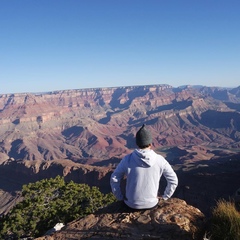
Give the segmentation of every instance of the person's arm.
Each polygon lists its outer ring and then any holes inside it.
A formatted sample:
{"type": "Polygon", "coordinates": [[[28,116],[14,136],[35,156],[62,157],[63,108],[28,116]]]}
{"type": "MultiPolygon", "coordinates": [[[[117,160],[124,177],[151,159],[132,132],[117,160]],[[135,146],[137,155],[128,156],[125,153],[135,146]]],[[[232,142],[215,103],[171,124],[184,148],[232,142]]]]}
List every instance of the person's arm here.
{"type": "Polygon", "coordinates": [[[119,163],[117,167],[112,174],[110,179],[110,183],[112,191],[114,195],[118,200],[122,200],[124,199],[124,195],[122,194],[121,187],[121,180],[122,180],[124,176],[126,171],[126,167],[125,165],[126,159],[122,159],[120,163],[119,163]]]}
{"type": "Polygon", "coordinates": [[[166,161],[164,165],[164,169],[163,174],[167,181],[167,185],[165,189],[164,193],[162,197],[165,200],[169,199],[173,194],[178,184],[178,179],[176,174],[169,163],[166,161]]]}

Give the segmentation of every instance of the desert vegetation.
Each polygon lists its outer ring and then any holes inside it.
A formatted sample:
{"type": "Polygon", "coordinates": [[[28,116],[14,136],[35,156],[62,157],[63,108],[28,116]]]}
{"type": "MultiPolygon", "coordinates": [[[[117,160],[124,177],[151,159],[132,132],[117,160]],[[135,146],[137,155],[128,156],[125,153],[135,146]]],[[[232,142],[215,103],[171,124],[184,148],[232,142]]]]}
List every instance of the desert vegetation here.
{"type": "Polygon", "coordinates": [[[235,240],[240,239],[240,212],[238,211],[238,207],[235,202],[223,200],[219,200],[214,208],[212,212],[211,227],[211,240],[235,240]]]}
{"type": "Polygon", "coordinates": [[[47,230],[52,228],[58,223],[63,223],[65,224],[73,220],[87,215],[115,201],[113,194],[102,194],[97,187],[91,187],[86,184],[77,184],[72,181],[68,182],[65,182],[63,177],[57,176],[56,178],[46,179],[23,186],[22,193],[23,200],[14,207],[7,215],[2,217],[0,223],[0,239],[17,239],[21,237],[29,237],[27,236],[35,237],[43,235],[47,230]]]}

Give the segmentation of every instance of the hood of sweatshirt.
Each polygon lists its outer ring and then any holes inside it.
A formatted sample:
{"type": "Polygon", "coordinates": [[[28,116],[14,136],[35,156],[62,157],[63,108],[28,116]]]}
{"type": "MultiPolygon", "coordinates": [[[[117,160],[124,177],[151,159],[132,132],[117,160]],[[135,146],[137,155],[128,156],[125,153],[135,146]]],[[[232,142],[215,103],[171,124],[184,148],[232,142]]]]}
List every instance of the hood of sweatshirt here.
{"type": "Polygon", "coordinates": [[[135,149],[132,154],[132,157],[138,166],[145,167],[150,167],[154,165],[157,159],[157,155],[153,150],[149,149],[135,149]]]}

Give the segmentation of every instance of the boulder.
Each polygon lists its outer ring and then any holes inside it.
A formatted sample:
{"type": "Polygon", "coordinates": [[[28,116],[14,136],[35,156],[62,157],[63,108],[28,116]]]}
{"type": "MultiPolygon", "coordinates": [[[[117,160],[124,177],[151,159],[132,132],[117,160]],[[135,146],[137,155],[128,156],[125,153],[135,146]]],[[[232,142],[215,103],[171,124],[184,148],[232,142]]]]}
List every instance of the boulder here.
{"type": "Polygon", "coordinates": [[[203,230],[205,223],[205,215],[198,209],[189,205],[183,200],[176,198],[172,198],[166,201],[161,200],[155,209],[132,211],[125,207],[122,202],[116,202],[102,209],[95,213],[69,223],[59,231],[49,236],[44,236],[36,239],[42,240],[93,239],[152,239],[177,240],[203,239],[203,230]]]}

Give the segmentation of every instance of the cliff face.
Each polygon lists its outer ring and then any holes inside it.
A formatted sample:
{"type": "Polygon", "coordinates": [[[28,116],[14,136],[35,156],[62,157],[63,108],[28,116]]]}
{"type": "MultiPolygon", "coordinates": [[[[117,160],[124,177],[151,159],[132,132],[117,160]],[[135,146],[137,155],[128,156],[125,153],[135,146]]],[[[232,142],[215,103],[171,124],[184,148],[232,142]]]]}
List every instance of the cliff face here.
{"type": "Polygon", "coordinates": [[[204,227],[204,216],[200,210],[189,205],[187,205],[185,201],[174,198],[166,201],[160,201],[158,208],[151,210],[147,210],[131,212],[125,209],[119,202],[112,204],[96,213],[75,221],[68,224],[60,231],[48,236],[37,238],[39,240],[51,240],[56,239],[60,240],[69,239],[129,239],[161,239],[176,240],[174,239],[182,240],[203,239],[203,232],[201,232],[204,227]]]}
{"type": "Polygon", "coordinates": [[[99,164],[100,161],[109,163],[112,158],[120,158],[136,146],[134,137],[137,130],[144,122],[152,130],[154,146],[160,150],[164,147],[178,147],[172,152],[183,150],[188,154],[191,160],[202,158],[209,159],[218,154],[212,152],[212,148],[219,148],[238,149],[240,145],[240,129],[239,124],[240,116],[239,101],[240,103],[239,89],[199,88],[189,86],[174,88],[168,85],[156,85],[152,86],[144,86],[92,89],[58,91],[38,94],[12,94],[0,95],[0,153],[0,163],[8,158],[18,159],[35,160],[69,159],[84,163],[99,164]],[[196,145],[202,147],[193,149],[196,145]]]}
{"type": "MultiPolygon", "coordinates": [[[[117,88],[95,89],[64,91],[42,94],[24,94],[0,95],[1,152],[2,152],[15,159],[20,159],[37,160],[43,159],[47,160],[68,158],[73,160],[87,158],[109,159],[111,156],[120,155],[126,152],[126,138],[119,136],[127,129],[121,126],[129,120],[129,112],[125,111],[132,103],[142,101],[141,96],[152,90],[150,87],[131,87],[127,88],[117,88]],[[118,118],[111,123],[107,124],[111,119],[111,114],[118,114],[118,118]],[[126,112],[125,120],[119,116],[122,112],[126,112]]],[[[169,86],[159,86],[152,89],[159,91],[169,86]]]]}

